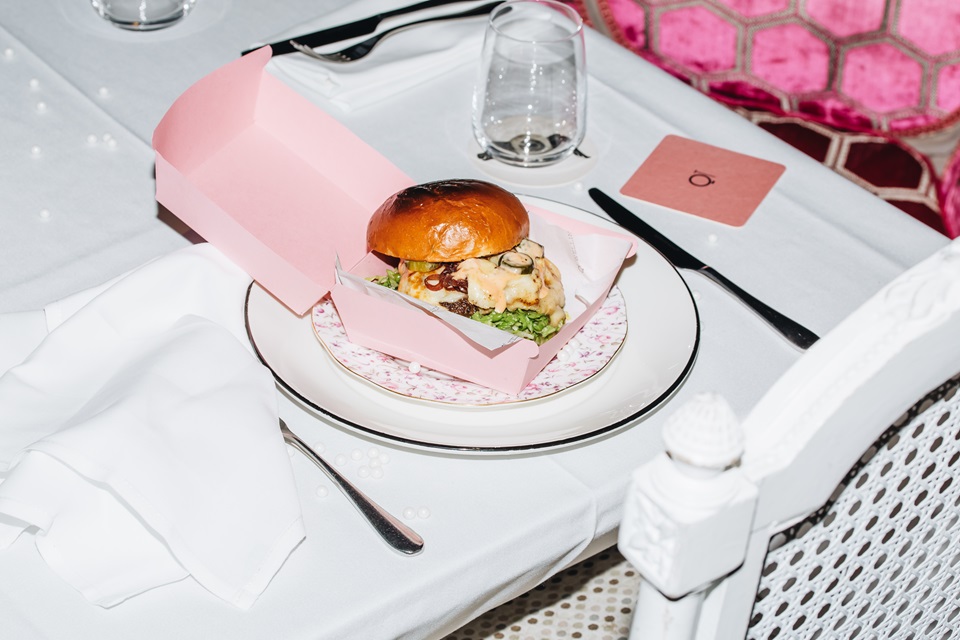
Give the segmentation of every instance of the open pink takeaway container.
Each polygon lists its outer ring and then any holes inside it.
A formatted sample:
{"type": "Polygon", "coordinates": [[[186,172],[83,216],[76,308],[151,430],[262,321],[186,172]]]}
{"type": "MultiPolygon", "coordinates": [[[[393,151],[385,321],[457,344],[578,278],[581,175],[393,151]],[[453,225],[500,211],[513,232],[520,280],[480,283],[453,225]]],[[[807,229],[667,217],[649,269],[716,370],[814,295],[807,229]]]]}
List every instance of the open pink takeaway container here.
{"type": "MultiPolygon", "coordinates": [[[[366,226],[371,215],[387,197],[415,182],[324,111],[264,70],[272,52],[266,47],[225,65],[194,84],[173,104],[155,131],[157,201],[246,271],[291,312],[303,316],[329,292],[351,342],[507,393],[519,393],[597,311],[612,286],[616,271],[590,283],[588,296],[576,296],[582,310],[543,346],[521,339],[492,350],[479,345],[436,315],[415,306],[392,304],[341,282],[336,271],[337,261],[349,273],[362,277],[383,274],[389,263],[366,249],[366,226]]],[[[570,238],[615,237],[625,247],[623,258],[633,253],[635,242],[627,236],[532,207],[530,213],[567,232],[570,238]]]]}

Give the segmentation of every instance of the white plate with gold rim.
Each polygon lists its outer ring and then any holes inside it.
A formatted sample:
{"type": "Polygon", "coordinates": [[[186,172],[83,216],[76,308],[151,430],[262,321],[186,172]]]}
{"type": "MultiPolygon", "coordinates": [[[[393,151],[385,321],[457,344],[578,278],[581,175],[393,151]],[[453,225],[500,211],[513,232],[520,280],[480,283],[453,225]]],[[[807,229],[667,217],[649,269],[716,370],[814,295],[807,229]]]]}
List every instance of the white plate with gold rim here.
{"type": "MultiPolygon", "coordinates": [[[[340,365],[316,338],[311,313],[298,318],[257,284],[251,285],[244,310],[248,334],[261,360],[271,369],[280,387],[307,408],[343,426],[400,444],[461,453],[511,453],[564,446],[600,436],[632,423],[667,400],[683,382],[692,367],[699,344],[699,320],[693,296],[674,267],[659,253],[641,240],[635,256],[628,259],[616,283],[624,302],[630,327],[616,357],[598,373],[562,392],[527,401],[465,406],[413,398],[378,387],[340,365]]],[[[539,198],[521,196],[522,200],[574,219],[619,229],[603,219],[575,207],[539,198]]]]}

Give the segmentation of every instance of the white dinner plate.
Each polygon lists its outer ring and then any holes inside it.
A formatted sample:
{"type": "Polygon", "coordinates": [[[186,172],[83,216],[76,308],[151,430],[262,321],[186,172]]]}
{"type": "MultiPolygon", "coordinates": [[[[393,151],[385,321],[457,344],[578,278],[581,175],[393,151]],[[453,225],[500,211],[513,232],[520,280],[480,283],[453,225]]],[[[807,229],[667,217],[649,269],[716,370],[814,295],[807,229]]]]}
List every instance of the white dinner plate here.
{"type": "MultiPolygon", "coordinates": [[[[280,387],[307,408],[343,426],[403,445],[464,453],[507,453],[565,446],[599,436],[633,423],[668,399],[684,381],[696,357],[700,333],[698,313],[692,295],[675,268],[656,250],[640,241],[635,256],[627,260],[615,284],[625,300],[629,329],[618,355],[596,376],[563,392],[531,401],[483,406],[461,406],[411,398],[380,388],[342,367],[316,339],[310,313],[299,318],[254,282],[248,293],[245,310],[248,335],[260,359],[272,371],[280,387]]],[[[576,208],[540,198],[521,196],[522,201],[595,225],[621,229],[603,219],[576,208]]]]}

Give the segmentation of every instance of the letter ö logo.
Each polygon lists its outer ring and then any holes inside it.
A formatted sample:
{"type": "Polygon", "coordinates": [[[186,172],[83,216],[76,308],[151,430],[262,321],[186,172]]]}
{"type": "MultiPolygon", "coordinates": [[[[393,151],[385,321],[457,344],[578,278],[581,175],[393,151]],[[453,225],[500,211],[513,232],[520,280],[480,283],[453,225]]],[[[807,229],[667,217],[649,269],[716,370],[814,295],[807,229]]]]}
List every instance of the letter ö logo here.
{"type": "Polygon", "coordinates": [[[690,184],[696,187],[707,187],[714,184],[716,182],[713,176],[695,169],[694,172],[689,176],[688,181],[690,184]]]}

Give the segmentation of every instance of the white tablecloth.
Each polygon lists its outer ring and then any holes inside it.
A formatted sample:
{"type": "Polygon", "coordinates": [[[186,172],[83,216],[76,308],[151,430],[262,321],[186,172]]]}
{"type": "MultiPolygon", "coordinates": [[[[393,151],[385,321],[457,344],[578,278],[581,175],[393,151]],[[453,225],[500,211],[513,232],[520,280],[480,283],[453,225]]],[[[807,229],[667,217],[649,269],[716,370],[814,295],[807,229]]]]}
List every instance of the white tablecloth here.
{"type": "MultiPolygon", "coordinates": [[[[299,456],[293,461],[308,535],[250,611],[238,612],[189,581],[163,587],[109,609],[93,606],[51,574],[26,538],[0,556],[0,636],[22,638],[422,638],[444,633],[482,611],[528,589],[574,559],[594,540],[615,531],[629,472],[659,449],[659,429],[671,403],[635,426],[598,441],[560,451],[502,458],[466,458],[408,450],[329,424],[282,397],[281,414],[310,444],[322,443],[326,456],[347,455],[346,473],[393,513],[422,510],[410,523],[428,542],[421,557],[405,558],[388,550],[310,463],[299,456]],[[366,456],[373,447],[390,455],[382,478],[358,478],[354,452],[366,456]]],[[[42,315],[28,312],[70,293],[97,284],[189,242],[175,219],[158,208],[153,196],[151,133],[171,102],[198,78],[236,57],[246,47],[345,4],[339,0],[247,3],[236,0],[199,0],[195,13],[179,26],[151,34],[122,33],[101,22],[83,0],[55,0],[51,3],[14,3],[0,15],[0,126],[5,144],[0,156],[0,312],[26,312],[0,317],[0,367],[41,338],[42,315]]],[[[554,199],[597,212],[585,189],[596,186],[613,195],[666,133],[674,133],[786,164],[786,173],[747,225],[736,229],[661,209],[646,210],[647,220],[755,295],[822,335],[890,279],[946,243],[942,237],[593,32],[588,32],[589,96],[588,145],[597,158],[587,174],[563,184],[509,184],[515,191],[554,199]]],[[[468,65],[373,106],[345,112],[305,87],[297,87],[418,181],[455,177],[491,178],[470,145],[469,109],[474,68],[468,65]]],[[[702,330],[700,353],[689,377],[671,404],[703,391],[721,392],[742,416],[799,354],[720,289],[695,274],[683,274],[698,301],[702,330]]]]}

